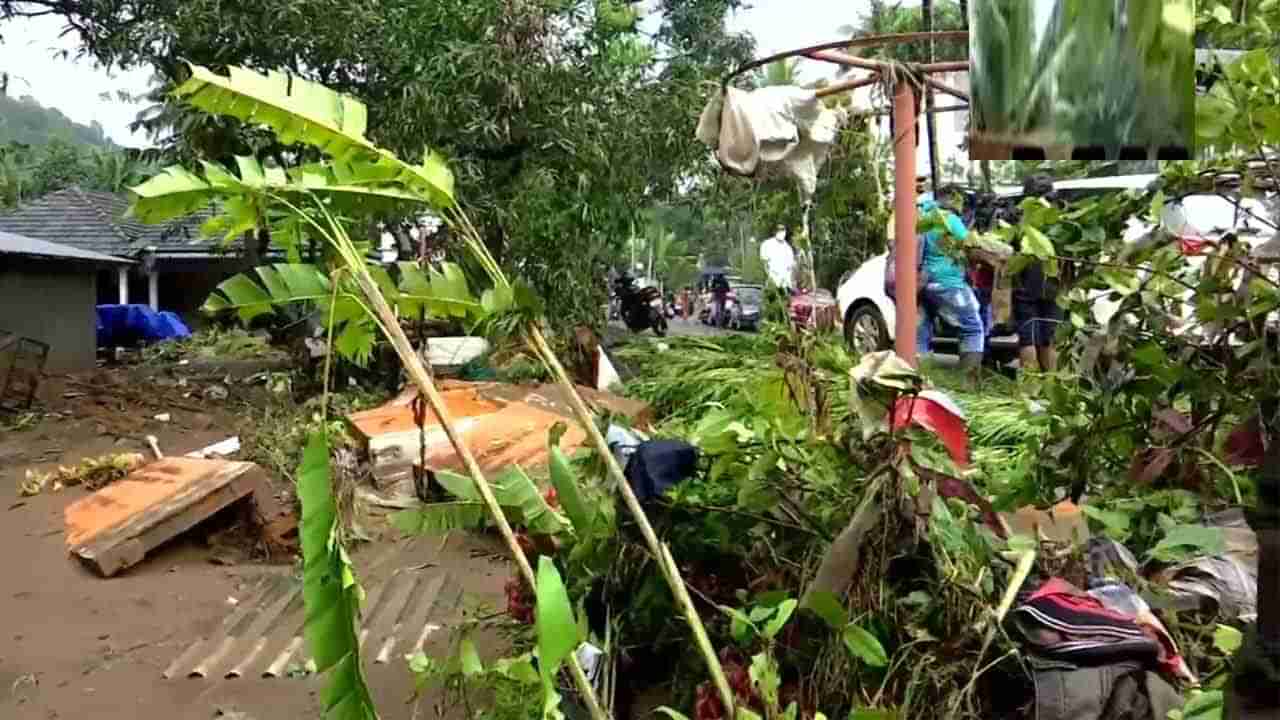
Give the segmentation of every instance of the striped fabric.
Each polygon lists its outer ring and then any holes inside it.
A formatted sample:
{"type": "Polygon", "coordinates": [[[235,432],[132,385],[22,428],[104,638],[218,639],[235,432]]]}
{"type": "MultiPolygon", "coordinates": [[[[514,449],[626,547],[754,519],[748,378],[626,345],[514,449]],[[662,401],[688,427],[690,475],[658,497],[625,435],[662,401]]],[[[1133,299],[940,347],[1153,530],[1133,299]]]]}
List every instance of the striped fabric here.
{"type": "Polygon", "coordinates": [[[1161,644],[1132,617],[1107,609],[1100,601],[1060,578],[1052,578],[1046,582],[1012,613],[1012,617],[1034,652],[1044,657],[1072,663],[1081,666],[1095,666],[1130,660],[1149,666],[1159,665],[1161,658],[1161,644]]]}

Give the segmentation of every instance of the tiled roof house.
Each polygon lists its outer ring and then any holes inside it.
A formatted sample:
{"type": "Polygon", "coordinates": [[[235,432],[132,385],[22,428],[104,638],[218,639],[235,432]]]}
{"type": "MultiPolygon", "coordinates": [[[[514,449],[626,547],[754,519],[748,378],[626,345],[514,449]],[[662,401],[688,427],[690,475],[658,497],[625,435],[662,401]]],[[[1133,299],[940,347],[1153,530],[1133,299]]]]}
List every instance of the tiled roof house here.
{"type": "Polygon", "coordinates": [[[247,267],[239,242],[225,248],[218,240],[201,237],[199,226],[213,214],[207,210],[165,225],[147,225],[127,216],[130,199],[127,194],[90,191],[73,186],[30,201],[12,211],[0,213],[0,231],[124,259],[134,262],[100,271],[97,286],[97,303],[146,302],[157,309],[172,310],[191,317],[219,282],[247,267]]]}

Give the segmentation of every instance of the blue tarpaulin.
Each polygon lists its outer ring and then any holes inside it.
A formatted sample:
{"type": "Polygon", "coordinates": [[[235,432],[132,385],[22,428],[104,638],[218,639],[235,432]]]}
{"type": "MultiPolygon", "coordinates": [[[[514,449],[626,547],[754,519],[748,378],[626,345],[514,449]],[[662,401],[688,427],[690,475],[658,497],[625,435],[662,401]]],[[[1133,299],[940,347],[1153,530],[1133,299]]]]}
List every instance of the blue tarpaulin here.
{"type": "Polygon", "coordinates": [[[97,305],[97,343],[99,347],[122,347],[191,336],[190,330],[176,314],[166,311],[155,311],[146,304],[110,305],[97,305]]]}

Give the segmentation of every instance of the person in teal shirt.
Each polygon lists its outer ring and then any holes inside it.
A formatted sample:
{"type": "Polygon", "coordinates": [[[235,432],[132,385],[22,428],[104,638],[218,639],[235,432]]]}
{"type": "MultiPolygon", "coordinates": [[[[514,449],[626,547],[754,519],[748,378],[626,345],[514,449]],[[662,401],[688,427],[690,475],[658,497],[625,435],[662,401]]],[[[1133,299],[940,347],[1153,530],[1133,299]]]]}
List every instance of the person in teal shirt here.
{"type": "MultiPolygon", "coordinates": [[[[923,244],[923,269],[927,276],[927,282],[920,289],[919,317],[917,331],[917,351],[922,354],[930,351],[933,322],[939,317],[958,330],[960,343],[960,367],[974,372],[980,367],[985,349],[986,334],[977,297],[967,280],[964,268],[944,252],[941,244],[943,239],[939,230],[931,230],[920,237],[923,244]]],[[[967,237],[968,231],[961,219],[952,212],[944,211],[947,232],[961,241],[967,237]]],[[[924,196],[918,202],[919,211],[923,214],[938,209],[938,203],[930,196],[924,196]]]]}

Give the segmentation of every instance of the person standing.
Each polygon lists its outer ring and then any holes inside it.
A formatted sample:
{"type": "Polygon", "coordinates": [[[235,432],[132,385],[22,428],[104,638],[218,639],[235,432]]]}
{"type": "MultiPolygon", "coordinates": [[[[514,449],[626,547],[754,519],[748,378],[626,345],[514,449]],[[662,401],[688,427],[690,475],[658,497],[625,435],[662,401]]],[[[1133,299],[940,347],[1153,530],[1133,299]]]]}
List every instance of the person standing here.
{"type": "MultiPolygon", "coordinates": [[[[1063,321],[1065,313],[1057,303],[1059,284],[1057,279],[1046,275],[1042,263],[1037,259],[1019,273],[1015,282],[1012,297],[1012,312],[1019,339],[1019,356],[1021,368],[1052,372],[1057,369],[1057,356],[1054,340],[1058,325],[1063,321]]],[[[1053,203],[1053,180],[1047,176],[1039,175],[1026,178],[1023,189],[1025,196],[1046,199],[1053,203]]]]}
{"type": "Polygon", "coordinates": [[[768,280],[767,297],[767,310],[769,318],[776,322],[785,322],[790,298],[794,285],[794,277],[796,261],[795,251],[787,240],[785,226],[777,225],[773,235],[761,243],[759,250],[760,258],[765,268],[768,280]]]}
{"type": "Polygon", "coordinates": [[[724,273],[718,271],[711,280],[711,287],[713,307],[712,312],[712,319],[714,327],[723,327],[727,324],[726,309],[726,301],[731,288],[724,273]]]}
{"type": "MultiPolygon", "coordinates": [[[[929,353],[932,337],[932,325],[936,315],[958,330],[960,342],[960,368],[976,376],[981,366],[985,350],[986,333],[978,300],[966,277],[964,269],[944,251],[942,231],[932,229],[919,238],[923,245],[923,271],[928,279],[920,290],[919,317],[917,329],[917,351],[921,354],[929,353]]],[[[959,240],[965,239],[969,232],[957,215],[945,211],[947,233],[959,240]]],[[[917,202],[920,213],[928,213],[940,207],[932,198],[922,198],[917,202]]]]}

